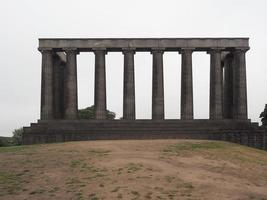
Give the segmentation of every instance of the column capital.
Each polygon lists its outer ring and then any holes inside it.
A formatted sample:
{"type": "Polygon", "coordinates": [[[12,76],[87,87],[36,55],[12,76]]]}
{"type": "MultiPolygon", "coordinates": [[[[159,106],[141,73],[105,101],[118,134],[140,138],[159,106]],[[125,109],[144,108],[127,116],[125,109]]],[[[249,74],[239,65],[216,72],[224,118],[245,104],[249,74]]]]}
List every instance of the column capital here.
{"type": "Polygon", "coordinates": [[[224,60],[229,58],[233,58],[233,52],[231,51],[227,52],[226,53],[224,56],[224,60]]]}
{"type": "Polygon", "coordinates": [[[244,53],[248,51],[250,48],[248,47],[238,47],[234,49],[233,52],[233,53],[238,52],[236,53],[240,52],[244,52],[244,53]]]}
{"type": "Polygon", "coordinates": [[[123,54],[130,53],[136,54],[135,53],[136,48],[122,48],[122,52],[123,54]]]}
{"type": "Polygon", "coordinates": [[[98,53],[102,53],[107,54],[108,53],[106,48],[92,48],[92,50],[95,54],[98,53]]]}
{"type": "Polygon", "coordinates": [[[151,48],[151,54],[158,53],[163,54],[165,50],[165,48],[151,48]]]}
{"type": "Polygon", "coordinates": [[[53,51],[53,48],[51,48],[39,47],[38,50],[39,51],[42,53],[45,52],[49,52],[53,51]]]}
{"type": "Polygon", "coordinates": [[[210,48],[207,52],[207,54],[216,53],[220,53],[225,49],[223,48],[218,47],[216,48],[210,48]]]}
{"type": "Polygon", "coordinates": [[[69,48],[63,48],[62,50],[66,52],[67,53],[74,53],[79,54],[79,52],[77,48],[71,48],[73,47],[69,48]]]}
{"type": "Polygon", "coordinates": [[[196,49],[194,48],[182,48],[179,50],[179,54],[190,53],[194,53],[192,52],[196,49]]]}

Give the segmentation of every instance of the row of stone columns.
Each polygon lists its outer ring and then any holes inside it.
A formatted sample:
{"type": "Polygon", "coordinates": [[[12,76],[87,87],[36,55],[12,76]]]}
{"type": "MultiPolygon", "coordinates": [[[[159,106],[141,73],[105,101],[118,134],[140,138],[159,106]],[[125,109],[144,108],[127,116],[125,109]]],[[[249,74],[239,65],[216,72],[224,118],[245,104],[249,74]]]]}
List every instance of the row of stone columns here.
{"type": "MultiPolygon", "coordinates": [[[[226,118],[233,119],[247,119],[247,102],[246,79],[246,74],[245,53],[248,49],[235,49],[226,55],[223,60],[224,68],[224,76],[222,68],[222,49],[216,48],[208,51],[210,55],[210,119],[217,120],[226,118]]],[[[52,119],[57,118],[54,111],[60,109],[61,113],[58,118],[71,119],[77,119],[78,115],[77,80],[77,49],[73,48],[68,48],[64,49],[66,57],[65,69],[60,72],[64,73],[64,77],[60,83],[64,82],[64,87],[59,87],[55,86],[55,82],[59,82],[54,73],[55,66],[55,61],[53,49],[45,49],[40,49],[42,56],[42,77],[41,112],[41,119],[52,119]],[[56,88],[64,91],[59,94],[56,88]],[[55,104],[55,99],[63,99],[56,102],[55,104]]],[[[182,60],[181,73],[181,120],[192,120],[194,115],[193,110],[193,88],[192,65],[192,54],[195,49],[189,48],[184,48],[180,50],[182,60]]],[[[157,48],[150,51],[153,57],[152,98],[152,119],[159,120],[164,120],[164,91],[163,68],[163,57],[164,49],[157,48]]],[[[124,57],[124,76],[123,99],[123,119],[130,120],[135,120],[135,94],[134,59],[135,49],[128,48],[122,50],[124,57]]],[[[106,82],[105,61],[106,49],[93,49],[95,56],[95,119],[99,120],[106,119],[106,82]]]]}

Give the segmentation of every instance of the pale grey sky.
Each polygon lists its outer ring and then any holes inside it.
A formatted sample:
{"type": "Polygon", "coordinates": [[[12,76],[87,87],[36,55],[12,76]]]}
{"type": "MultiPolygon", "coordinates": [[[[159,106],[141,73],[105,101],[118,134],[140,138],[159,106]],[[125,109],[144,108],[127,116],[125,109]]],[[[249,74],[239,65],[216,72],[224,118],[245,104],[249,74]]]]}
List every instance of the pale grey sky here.
{"type": "MultiPolygon", "coordinates": [[[[259,121],[258,117],[267,102],[267,65],[264,61],[267,57],[267,0],[261,0],[169,0],[74,0],[10,0],[1,2],[0,13],[0,39],[1,43],[0,54],[0,135],[7,136],[11,135],[13,129],[28,125],[39,119],[40,105],[41,56],[37,49],[38,45],[38,38],[77,37],[85,38],[96,37],[249,37],[251,50],[247,52],[248,113],[252,121],[259,121]]],[[[147,53],[136,53],[135,60],[137,118],[150,118],[151,114],[152,65],[151,54],[147,53]]],[[[166,118],[176,118],[180,116],[180,79],[181,59],[179,53],[164,53],[165,103],[165,112],[166,118]]],[[[193,53],[194,103],[195,118],[208,118],[209,108],[209,55],[204,53],[193,53]]],[[[106,58],[107,74],[107,99],[108,109],[116,112],[118,119],[122,114],[122,82],[123,58],[121,53],[109,53],[106,58]]],[[[83,108],[93,104],[94,84],[94,55],[90,53],[83,53],[78,56],[78,77],[79,107],[83,108]]]]}

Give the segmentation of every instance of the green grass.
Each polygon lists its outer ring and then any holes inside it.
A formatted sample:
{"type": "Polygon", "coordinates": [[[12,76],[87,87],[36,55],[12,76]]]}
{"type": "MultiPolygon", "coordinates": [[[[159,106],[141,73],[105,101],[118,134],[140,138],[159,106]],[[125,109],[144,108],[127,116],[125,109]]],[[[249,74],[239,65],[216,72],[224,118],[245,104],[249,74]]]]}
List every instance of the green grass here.
{"type": "Polygon", "coordinates": [[[205,142],[193,143],[188,142],[184,143],[180,143],[173,145],[170,146],[164,149],[163,148],[163,152],[173,152],[188,151],[206,150],[219,149],[225,149],[228,144],[221,142],[205,142]]]}
{"type": "Polygon", "coordinates": [[[33,191],[29,193],[30,195],[41,194],[46,192],[46,190],[42,189],[35,189],[37,190],[33,190],[33,191]]]}
{"type": "Polygon", "coordinates": [[[81,165],[81,161],[79,160],[72,160],[70,164],[71,169],[72,168],[75,168],[81,165]]]}
{"type": "Polygon", "coordinates": [[[170,176],[165,176],[165,180],[169,183],[171,183],[175,178],[176,177],[170,176]]]}
{"type": "Polygon", "coordinates": [[[128,163],[126,167],[127,169],[127,173],[133,173],[137,171],[142,169],[143,165],[142,164],[130,163],[129,164],[128,163]]]}
{"type": "Polygon", "coordinates": [[[91,155],[98,156],[104,156],[108,155],[111,151],[110,150],[98,149],[92,149],[87,152],[91,155]]]}
{"type": "Polygon", "coordinates": [[[165,147],[162,151],[161,158],[167,157],[171,155],[182,156],[182,155],[191,156],[198,154],[201,154],[204,158],[212,160],[217,160],[218,156],[222,159],[227,160],[233,163],[238,163],[242,164],[251,163],[256,163],[263,166],[267,165],[267,159],[260,159],[261,154],[267,156],[267,152],[262,150],[257,149],[236,144],[219,141],[204,141],[206,142],[200,141],[202,142],[189,142],[179,143],[165,147]],[[255,153],[260,154],[255,157],[255,153]]]}
{"type": "Polygon", "coordinates": [[[83,183],[77,178],[68,178],[67,182],[65,183],[68,185],[72,185],[79,184],[83,183]]]}
{"type": "Polygon", "coordinates": [[[24,182],[21,176],[23,175],[20,173],[15,174],[13,173],[4,172],[0,172],[0,196],[8,194],[14,194],[19,191],[23,189],[22,188],[24,182]]]}
{"type": "Polygon", "coordinates": [[[32,145],[24,145],[12,146],[4,147],[0,147],[0,154],[3,153],[22,154],[20,155],[32,155],[38,153],[39,150],[46,146],[45,144],[36,144],[32,145]]]}
{"type": "Polygon", "coordinates": [[[99,200],[99,199],[95,193],[91,194],[90,193],[89,198],[91,200],[99,200]]]}
{"type": "Polygon", "coordinates": [[[183,155],[192,154],[204,152],[211,154],[214,154],[214,152],[223,152],[223,151],[228,149],[234,147],[234,144],[224,142],[212,141],[208,141],[202,142],[204,141],[200,142],[186,142],[170,145],[161,150],[162,154],[161,154],[160,158],[165,158],[165,156],[171,155],[173,154],[179,156],[183,155]]]}
{"type": "Polygon", "coordinates": [[[26,150],[30,149],[33,147],[25,146],[11,146],[9,147],[0,147],[0,153],[16,152],[22,152],[26,150]]]}
{"type": "Polygon", "coordinates": [[[84,198],[82,192],[79,192],[75,193],[76,200],[84,200],[84,198]]]}
{"type": "Polygon", "coordinates": [[[131,191],[131,193],[134,197],[133,196],[132,200],[136,200],[140,199],[140,195],[138,191],[131,191]]]}

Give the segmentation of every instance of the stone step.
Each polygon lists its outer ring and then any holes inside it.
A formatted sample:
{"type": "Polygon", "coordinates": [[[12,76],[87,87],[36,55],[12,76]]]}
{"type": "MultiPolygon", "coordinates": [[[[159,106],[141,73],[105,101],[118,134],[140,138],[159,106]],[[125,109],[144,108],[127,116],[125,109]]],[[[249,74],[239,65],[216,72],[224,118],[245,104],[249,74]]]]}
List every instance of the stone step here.
{"type": "Polygon", "coordinates": [[[72,141],[83,140],[135,139],[198,139],[224,140],[262,149],[267,149],[267,135],[266,130],[260,129],[257,123],[251,123],[250,120],[239,121],[231,120],[166,120],[138,120],[134,121],[118,120],[104,120],[100,121],[92,120],[60,120],[48,121],[42,120],[37,123],[34,123],[29,127],[24,128],[23,144],[72,141]]]}
{"type": "Polygon", "coordinates": [[[78,128],[86,128],[90,129],[95,128],[109,128],[107,129],[116,128],[135,128],[133,129],[142,128],[152,129],[154,128],[158,129],[159,128],[180,128],[203,129],[207,128],[210,129],[222,129],[220,128],[227,129],[248,129],[254,128],[256,127],[250,124],[252,123],[221,121],[208,122],[206,121],[201,122],[187,121],[184,122],[178,121],[131,121],[123,122],[110,120],[110,121],[97,122],[93,121],[84,121],[80,122],[74,121],[62,121],[46,122],[42,122],[35,124],[30,125],[32,128],[37,127],[48,126],[46,127],[69,128],[73,127],[78,128]]]}

